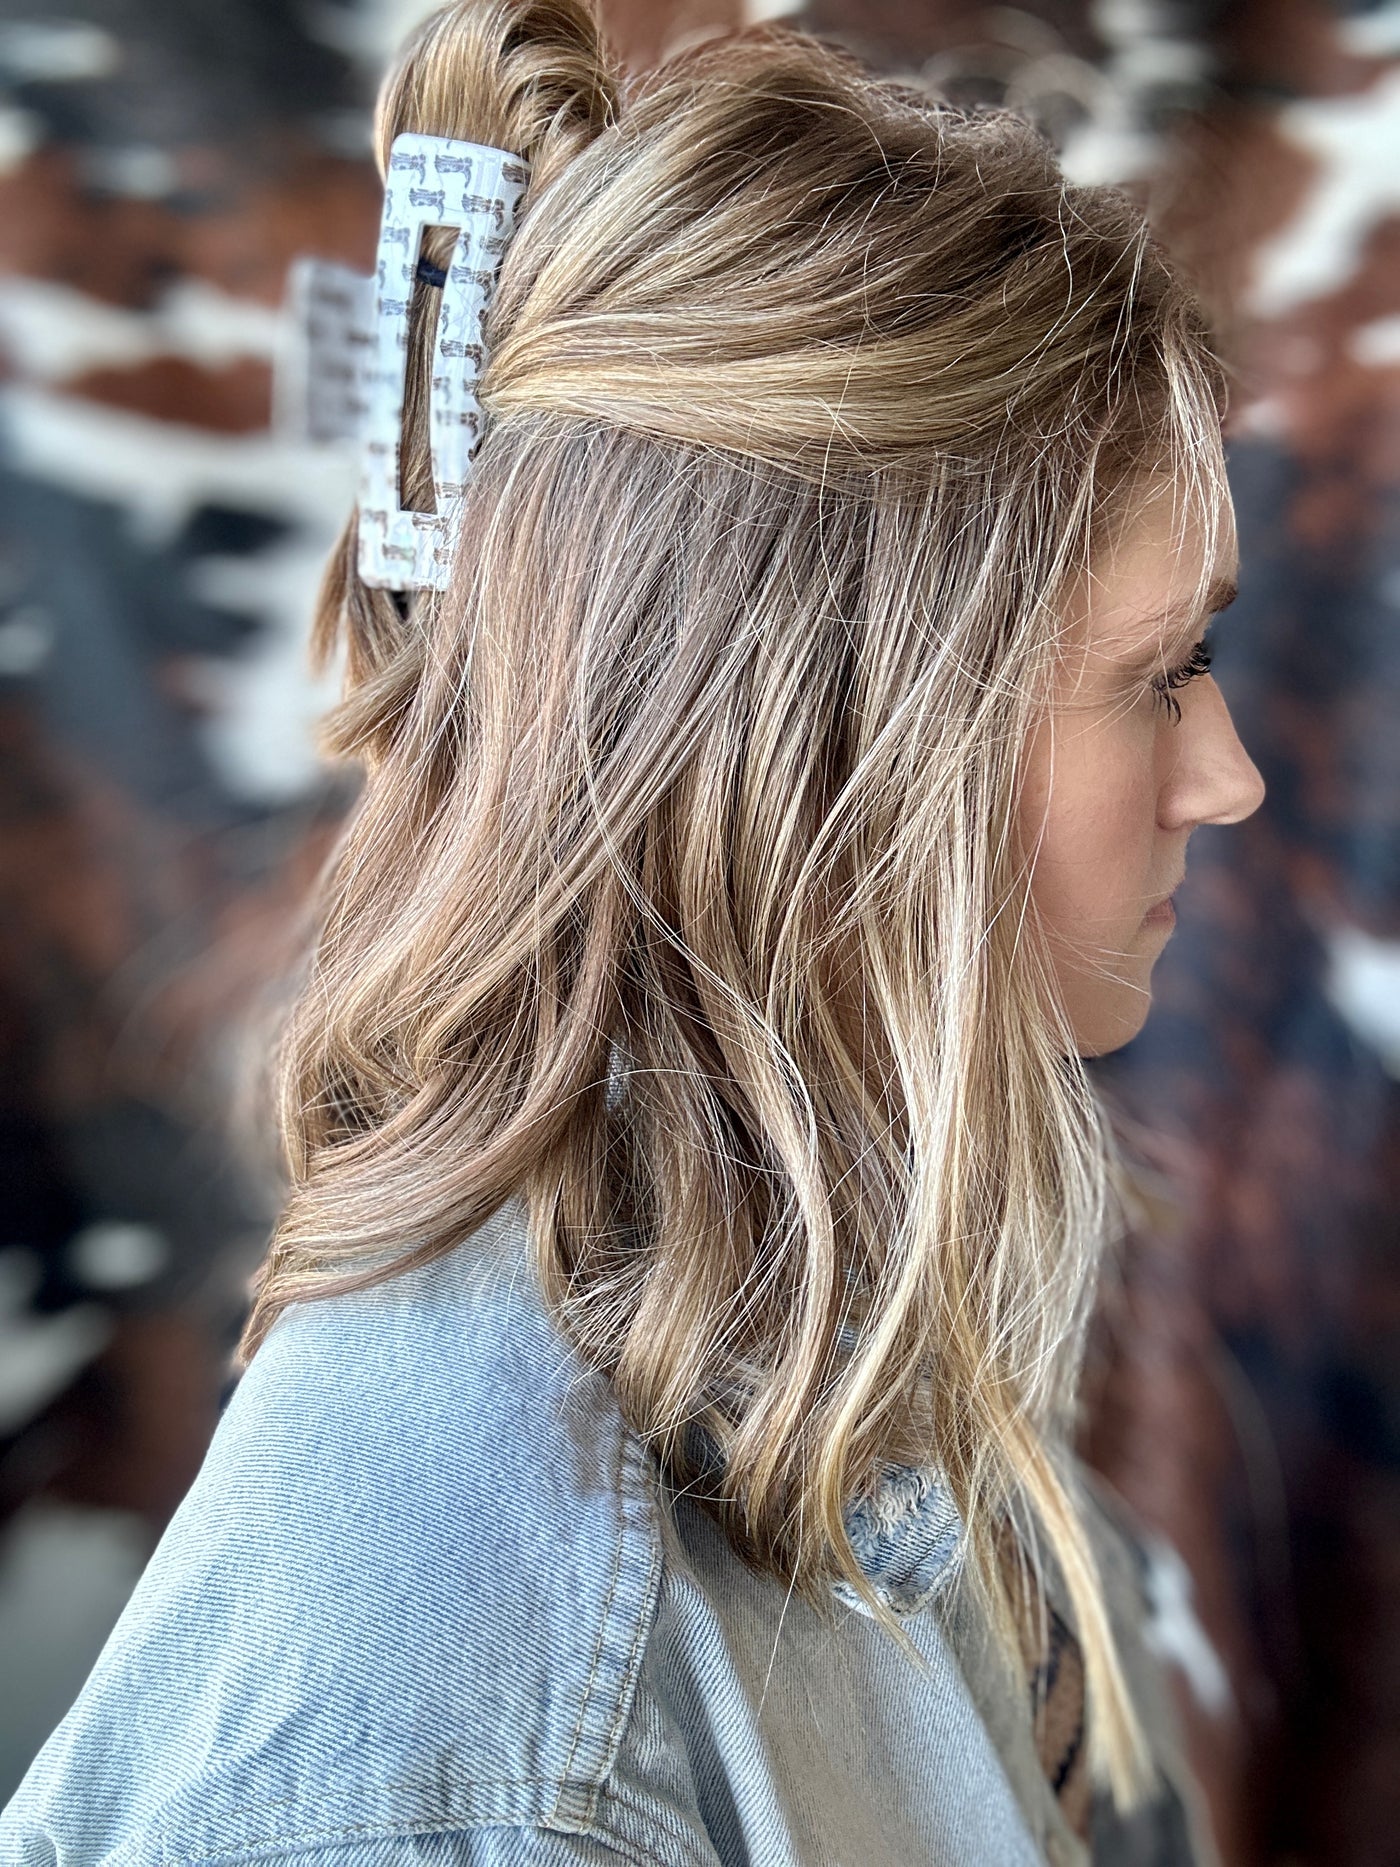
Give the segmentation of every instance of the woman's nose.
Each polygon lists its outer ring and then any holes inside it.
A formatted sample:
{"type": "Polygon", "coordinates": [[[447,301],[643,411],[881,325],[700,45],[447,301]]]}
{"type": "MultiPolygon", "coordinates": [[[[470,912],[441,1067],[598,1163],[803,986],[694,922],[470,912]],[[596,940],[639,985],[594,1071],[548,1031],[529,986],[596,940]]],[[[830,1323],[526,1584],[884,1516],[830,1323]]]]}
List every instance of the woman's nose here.
{"type": "Polygon", "coordinates": [[[1264,780],[1238,737],[1224,697],[1215,681],[1206,676],[1197,683],[1175,729],[1174,747],[1178,755],[1160,794],[1159,818],[1164,829],[1183,829],[1202,823],[1236,823],[1257,811],[1265,795],[1264,780]]]}

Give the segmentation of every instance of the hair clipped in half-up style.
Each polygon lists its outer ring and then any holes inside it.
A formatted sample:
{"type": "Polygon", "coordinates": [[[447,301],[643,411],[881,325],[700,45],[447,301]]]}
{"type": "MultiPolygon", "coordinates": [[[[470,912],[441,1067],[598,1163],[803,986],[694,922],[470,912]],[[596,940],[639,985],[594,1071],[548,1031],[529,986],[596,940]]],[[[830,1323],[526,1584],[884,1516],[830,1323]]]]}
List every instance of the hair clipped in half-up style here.
{"type": "MultiPolygon", "coordinates": [[[[292,1182],[243,1345],[251,1355],[284,1305],[369,1284],[459,1245],[514,1193],[526,1199],[541,1279],[566,1336],[613,1381],[628,1420],[679,1483],[697,1485],[744,1559],[808,1592],[842,1577],[870,1600],[842,1516],[890,1461],[938,1464],[967,1525],[967,1567],[1012,1655],[1019,1605],[996,1554],[1009,1519],[1031,1564],[1054,1563],[1072,1602],[1085,1659],[1094,1768],[1126,1806],[1146,1765],[1065,1450],[1114,1177],[1106,1129],[1057,1000],[1014,826],[1022,757],[1060,651],[1064,595],[1145,472],[1183,475],[1208,513],[1220,469],[1221,378],[1195,306],[1122,196],[1066,185],[1040,137],[1011,114],[963,112],[874,77],[806,36],[760,28],[690,48],[624,97],[583,0],[466,0],[422,26],[380,99],[378,150],[406,129],[499,144],[528,160],[531,178],[490,313],[485,415],[451,589],[401,603],[357,580],[353,520],[327,577],[317,640],[346,647],[347,687],[328,742],[367,766],[366,788],[326,885],[322,929],[283,1048],[281,1115],[292,1182]]],[[[438,293],[418,286],[410,348],[404,503],[430,500],[423,378],[438,293]]],[[[441,265],[452,235],[436,229],[426,252],[441,265]]]]}

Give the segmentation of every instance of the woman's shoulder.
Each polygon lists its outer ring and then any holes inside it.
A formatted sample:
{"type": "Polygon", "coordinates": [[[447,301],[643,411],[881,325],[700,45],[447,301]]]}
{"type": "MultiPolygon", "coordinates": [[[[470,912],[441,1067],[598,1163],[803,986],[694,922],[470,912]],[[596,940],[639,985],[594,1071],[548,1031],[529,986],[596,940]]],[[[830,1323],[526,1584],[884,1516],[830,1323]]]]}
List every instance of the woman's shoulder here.
{"type": "Polygon", "coordinates": [[[538,1823],[585,1829],[626,1719],[659,1582],[660,1540],[653,1466],[624,1426],[607,1380],[583,1368],[549,1324],[529,1266],[522,1209],[513,1201],[455,1255],[353,1295],[294,1306],[274,1327],[231,1400],[200,1475],[169,1528],[83,1692],[0,1824],[42,1821],[60,1859],[243,1859],[333,1845],[349,1836],[538,1823]]]}

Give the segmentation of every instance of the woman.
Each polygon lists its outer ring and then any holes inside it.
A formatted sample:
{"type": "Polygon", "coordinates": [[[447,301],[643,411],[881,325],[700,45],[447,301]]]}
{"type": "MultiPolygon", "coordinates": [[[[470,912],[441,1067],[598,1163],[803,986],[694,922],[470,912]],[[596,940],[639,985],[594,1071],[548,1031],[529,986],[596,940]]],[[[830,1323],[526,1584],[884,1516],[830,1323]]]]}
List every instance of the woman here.
{"type": "MultiPolygon", "coordinates": [[[[517,152],[530,176],[490,312],[484,427],[448,585],[404,601],[358,574],[354,522],[326,581],[319,642],[347,647],[347,689],[331,742],[368,767],[283,1054],[281,1115],[292,1182],[244,1342],[249,1365],[204,1466],[87,1686],[0,1824],[12,1860],[100,1861],[841,1863],[1179,1861],[1208,1857],[1145,1640],[1139,1570],[1068,1453],[1084,1327],[1119,1180],[1083,1063],[1140,1028],[1193,829],[1254,811],[1262,788],[1210,677],[1204,630],[1237,568],[1220,441],[1222,378],[1191,297],[1121,197],[1068,187],[1024,124],[930,104],[800,35],[760,31],[693,49],[624,101],[581,0],[463,0],[422,27],[380,99],[380,156],[406,130],[517,152]]],[[[426,242],[410,315],[402,486],[429,506],[425,369],[450,234],[426,242]]]]}

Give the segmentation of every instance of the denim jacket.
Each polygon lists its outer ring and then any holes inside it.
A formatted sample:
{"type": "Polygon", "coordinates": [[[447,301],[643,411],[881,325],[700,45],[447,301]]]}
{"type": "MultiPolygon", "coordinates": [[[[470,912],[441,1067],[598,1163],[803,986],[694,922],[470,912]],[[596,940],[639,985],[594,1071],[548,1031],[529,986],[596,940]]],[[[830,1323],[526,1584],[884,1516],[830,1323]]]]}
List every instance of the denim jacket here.
{"type": "MultiPolygon", "coordinates": [[[[958,1577],[962,1527],[932,1475],[899,1467],[848,1518],[861,1565],[910,1635],[922,1664],[904,1654],[854,1598],[810,1605],[744,1567],[702,1510],[666,1492],[651,1457],[625,1427],[606,1378],[584,1369],[550,1324],[528,1264],[525,1210],[513,1199],[458,1253],[364,1293],[292,1307],[276,1324],[233,1395],[204,1463],[77,1700],[0,1819],[3,1867],[222,1867],[274,1860],[304,1867],[577,1867],[660,1862],[666,1867],[1035,1867],[1085,1867],[1090,1855],[1064,1822],[958,1577]]],[[[1211,1858],[1186,1814],[1187,1787],[1157,1677],[1140,1635],[1142,1591],[1130,1551],[1101,1524],[1109,1597],[1162,1772],[1160,1795],[1129,1821],[1095,1810],[1094,1861],[1174,1867],[1211,1858]]]]}

